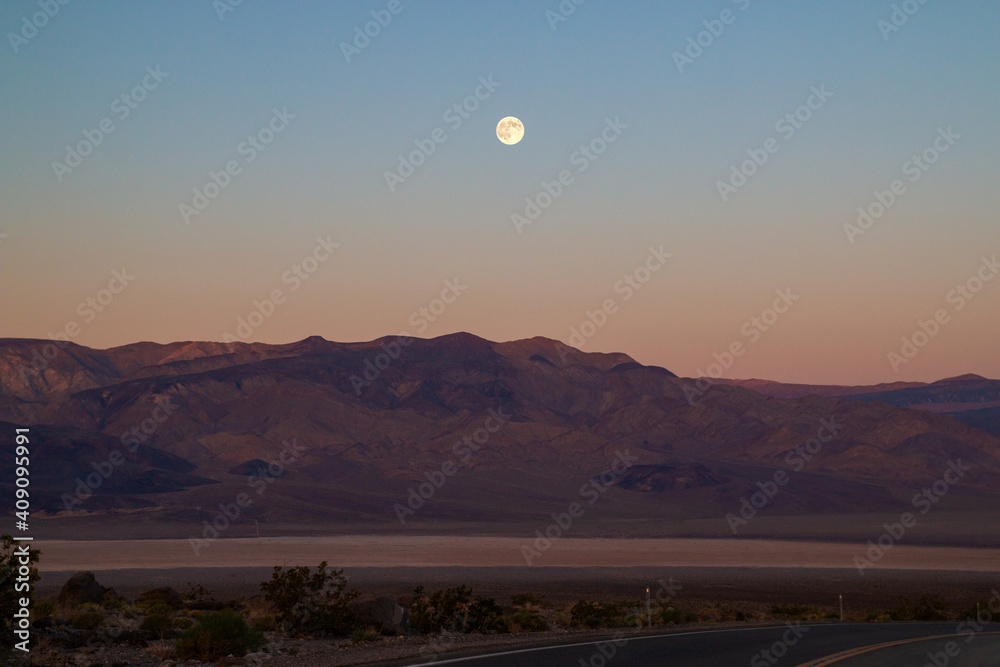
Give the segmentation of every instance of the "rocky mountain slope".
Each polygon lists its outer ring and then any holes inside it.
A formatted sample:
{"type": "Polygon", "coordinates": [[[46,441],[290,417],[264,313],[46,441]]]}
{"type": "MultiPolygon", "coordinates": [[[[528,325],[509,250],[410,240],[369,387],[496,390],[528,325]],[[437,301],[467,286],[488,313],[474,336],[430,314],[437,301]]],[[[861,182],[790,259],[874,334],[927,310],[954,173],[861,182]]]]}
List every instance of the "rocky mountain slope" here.
{"type": "MultiPolygon", "coordinates": [[[[335,343],[315,337],[291,344],[141,343],[105,350],[33,340],[0,339],[0,420],[5,433],[18,426],[32,429],[35,505],[53,517],[108,516],[130,511],[137,521],[191,531],[244,491],[256,502],[242,510],[242,518],[296,530],[329,525],[341,530],[467,529],[482,532],[508,532],[543,526],[574,501],[596,508],[580,530],[594,534],[651,534],[662,524],[695,518],[719,521],[782,469],[792,478],[769,503],[768,512],[780,515],[868,512],[908,506],[914,491],[940,478],[951,459],[971,467],[942,507],[979,506],[1000,488],[1000,439],[946,415],[898,407],[866,396],[777,398],[741,387],[679,378],[665,369],[640,365],[626,355],[586,353],[542,337],[498,344],[465,333],[430,339],[385,339],[364,343],[335,343]],[[107,463],[116,452],[122,463],[107,463]]],[[[0,461],[0,480],[11,480],[11,461],[0,461]]],[[[894,391],[919,392],[927,387],[904,387],[894,391]]]]}

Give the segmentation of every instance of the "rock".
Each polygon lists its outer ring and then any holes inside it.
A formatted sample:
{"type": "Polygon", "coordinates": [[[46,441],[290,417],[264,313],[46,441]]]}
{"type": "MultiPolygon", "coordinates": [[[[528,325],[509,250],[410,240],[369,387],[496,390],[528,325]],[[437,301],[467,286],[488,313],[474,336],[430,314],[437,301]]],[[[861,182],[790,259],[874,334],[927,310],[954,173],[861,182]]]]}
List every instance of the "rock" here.
{"type": "Polygon", "coordinates": [[[185,605],[180,594],[170,587],[160,587],[142,593],[138,598],[137,603],[147,602],[160,601],[176,610],[185,605]]]}
{"type": "Polygon", "coordinates": [[[106,595],[110,593],[118,596],[112,589],[103,587],[96,580],[95,575],[91,572],[78,572],[71,577],[61,589],[58,599],[59,603],[65,605],[78,605],[86,603],[93,603],[98,604],[104,601],[106,595]]]}
{"type": "Polygon", "coordinates": [[[409,611],[398,604],[393,597],[384,596],[371,601],[355,602],[351,607],[362,624],[371,625],[387,634],[403,634],[409,629],[410,621],[409,611]]]}

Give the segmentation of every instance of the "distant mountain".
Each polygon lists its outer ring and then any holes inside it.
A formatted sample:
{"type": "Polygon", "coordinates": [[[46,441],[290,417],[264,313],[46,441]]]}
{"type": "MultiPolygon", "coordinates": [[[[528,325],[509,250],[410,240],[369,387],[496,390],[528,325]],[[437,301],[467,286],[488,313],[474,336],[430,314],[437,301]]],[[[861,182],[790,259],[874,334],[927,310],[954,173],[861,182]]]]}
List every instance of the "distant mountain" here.
{"type": "Polygon", "coordinates": [[[930,383],[894,383],[866,386],[847,386],[788,384],[764,380],[712,380],[712,382],[747,388],[769,396],[788,398],[810,396],[839,397],[862,401],[879,401],[895,406],[948,414],[969,425],[1000,436],[1000,380],[991,380],[975,374],[967,374],[930,383]]]}
{"type": "Polygon", "coordinates": [[[995,435],[1000,436],[1000,407],[991,407],[993,408],[972,409],[948,414],[968,425],[982,430],[995,435]]]}
{"type": "Polygon", "coordinates": [[[724,384],[753,390],[765,395],[782,398],[797,398],[809,396],[845,397],[859,394],[864,394],[927,386],[927,383],[911,382],[913,383],[901,382],[862,386],[819,385],[784,383],[769,380],[757,379],[728,379],[720,378],[716,379],[704,378],[715,384],[724,384]]]}
{"type": "MultiPolygon", "coordinates": [[[[577,535],[653,535],[692,519],[730,535],[724,517],[782,469],[794,478],[769,503],[766,513],[782,516],[900,510],[909,506],[912,493],[940,478],[952,459],[972,466],[941,507],[995,506],[1000,485],[1000,439],[943,414],[900,408],[872,394],[922,404],[961,405],[991,394],[994,381],[969,378],[851,394],[850,400],[830,396],[770,397],[761,388],[788,391],[764,382],[751,389],[679,378],[666,369],[639,364],[625,354],[585,353],[544,337],[499,343],[460,333],[432,339],[383,339],[361,343],[337,343],[314,337],[286,345],[196,342],[135,344],[104,350],[38,340],[0,339],[0,419],[5,433],[15,426],[30,427],[34,438],[33,503],[48,512],[47,526],[71,537],[86,529],[79,512],[114,518],[118,537],[137,532],[189,536],[243,492],[256,501],[240,515],[284,531],[418,531],[532,534],[576,501],[594,509],[573,528],[577,535]],[[127,459],[68,514],[66,498],[117,450],[127,459]]],[[[10,493],[10,461],[0,463],[0,481],[10,493]]]]}

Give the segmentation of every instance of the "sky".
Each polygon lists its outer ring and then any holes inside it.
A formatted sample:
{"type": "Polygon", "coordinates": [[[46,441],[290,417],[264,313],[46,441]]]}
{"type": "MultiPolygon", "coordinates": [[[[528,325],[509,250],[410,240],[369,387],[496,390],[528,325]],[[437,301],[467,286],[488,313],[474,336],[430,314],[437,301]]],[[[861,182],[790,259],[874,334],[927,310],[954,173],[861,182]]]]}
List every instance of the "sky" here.
{"type": "Polygon", "coordinates": [[[11,0],[0,12],[0,337],[64,338],[98,349],[139,341],[238,340],[284,343],[315,335],[340,342],[402,334],[432,337],[463,330],[497,342],[544,335],[592,352],[621,352],[684,376],[708,374],[795,382],[851,384],[938,379],[969,372],[1000,378],[1000,283],[998,219],[1000,4],[993,2],[786,1],[626,2],[587,1],[421,2],[108,1],[99,3],[11,0]],[[523,121],[525,137],[512,147],[498,141],[494,127],[507,115],[523,121]]]}

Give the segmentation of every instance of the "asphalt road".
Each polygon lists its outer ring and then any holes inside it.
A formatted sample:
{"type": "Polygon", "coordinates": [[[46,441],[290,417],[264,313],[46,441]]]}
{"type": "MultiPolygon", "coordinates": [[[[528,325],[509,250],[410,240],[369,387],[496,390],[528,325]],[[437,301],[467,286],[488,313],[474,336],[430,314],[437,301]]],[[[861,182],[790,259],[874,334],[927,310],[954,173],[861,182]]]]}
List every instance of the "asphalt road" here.
{"type": "MultiPolygon", "coordinates": [[[[746,665],[752,667],[795,666],[857,648],[923,637],[939,637],[955,634],[957,623],[949,623],[833,624],[811,624],[695,631],[648,635],[619,635],[619,639],[509,650],[482,655],[442,655],[437,661],[415,663],[411,665],[467,665],[471,667],[553,667],[557,666],[628,667],[662,666],[667,667],[724,667],[746,665]]],[[[902,644],[884,651],[902,650],[903,659],[898,659],[896,653],[881,652],[875,662],[835,662],[836,667],[858,667],[862,665],[911,665],[921,667],[927,662],[926,651],[941,651],[948,639],[941,638],[918,644],[902,644]]],[[[963,641],[961,651],[967,656],[986,654],[1000,646],[992,636],[983,634],[967,645],[963,641]]],[[[994,662],[963,662],[961,653],[947,663],[948,667],[959,665],[1000,665],[1000,658],[994,658],[994,662]]]]}
{"type": "Polygon", "coordinates": [[[1000,633],[977,633],[967,631],[961,634],[920,640],[904,640],[885,646],[868,647],[850,651],[845,655],[837,656],[811,663],[809,667],[883,667],[890,665],[912,665],[916,667],[997,667],[1000,663],[1000,633]]]}

